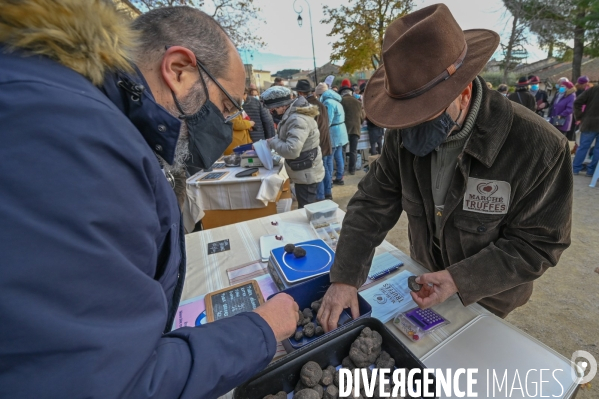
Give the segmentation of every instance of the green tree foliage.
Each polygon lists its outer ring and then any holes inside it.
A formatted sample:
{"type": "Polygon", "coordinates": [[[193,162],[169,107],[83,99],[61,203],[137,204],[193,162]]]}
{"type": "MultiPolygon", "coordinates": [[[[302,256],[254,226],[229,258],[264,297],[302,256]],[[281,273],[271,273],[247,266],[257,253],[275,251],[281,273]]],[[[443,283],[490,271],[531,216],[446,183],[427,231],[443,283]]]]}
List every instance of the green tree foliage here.
{"type": "Polygon", "coordinates": [[[347,5],[343,5],[338,8],[331,8],[325,5],[323,9],[325,17],[320,23],[329,24],[333,27],[328,36],[336,40],[332,45],[331,61],[345,61],[339,72],[350,73],[363,69],[376,68],[381,62],[382,45],[385,31],[389,24],[396,19],[409,13],[413,7],[413,0],[349,0],[347,5]]]}
{"type": "Polygon", "coordinates": [[[132,0],[141,10],[148,10],[168,6],[181,6],[183,5],[198,8],[210,15],[218,21],[229,34],[236,47],[245,49],[260,48],[264,46],[262,39],[256,32],[256,24],[261,22],[259,16],[260,8],[254,4],[254,0],[132,0]]]}

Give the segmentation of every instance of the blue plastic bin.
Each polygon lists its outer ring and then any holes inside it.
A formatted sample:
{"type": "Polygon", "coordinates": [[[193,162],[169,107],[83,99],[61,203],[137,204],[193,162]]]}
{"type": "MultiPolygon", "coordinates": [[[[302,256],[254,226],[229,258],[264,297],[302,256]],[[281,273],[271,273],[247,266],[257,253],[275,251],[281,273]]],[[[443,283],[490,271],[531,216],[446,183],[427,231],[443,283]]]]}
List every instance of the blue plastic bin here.
{"type": "MultiPolygon", "coordinates": [[[[299,306],[300,311],[311,307],[311,303],[322,298],[331,284],[328,273],[306,281],[281,291],[291,296],[299,306]]],[[[361,319],[371,317],[372,306],[358,293],[358,302],[360,315],[358,319],[352,320],[350,309],[345,309],[340,316],[339,323],[342,325],[349,325],[361,319]]],[[[284,339],[282,343],[287,353],[290,353],[326,336],[332,332],[318,336],[314,336],[310,338],[305,337],[299,342],[292,338],[284,339]]],[[[303,328],[301,326],[295,330],[299,331],[303,328]]],[[[278,294],[273,294],[269,298],[278,294]]]]}

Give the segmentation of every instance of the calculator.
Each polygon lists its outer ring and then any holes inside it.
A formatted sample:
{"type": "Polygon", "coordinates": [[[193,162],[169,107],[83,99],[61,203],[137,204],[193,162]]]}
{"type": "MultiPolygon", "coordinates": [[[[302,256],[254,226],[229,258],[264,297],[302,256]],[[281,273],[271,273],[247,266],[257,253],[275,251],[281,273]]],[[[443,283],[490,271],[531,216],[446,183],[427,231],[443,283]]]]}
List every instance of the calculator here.
{"type": "Polygon", "coordinates": [[[421,309],[416,307],[401,313],[397,315],[393,321],[394,326],[405,334],[410,339],[413,341],[418,341],[418,340],[439,328],[450,323],[449,321],[431,309],[421,309]]]}
{"type": "Polygon", "coordinates": [[[436,326],[446,321],[445,319],[437,313],[431,309],[424,309],[416,308],[406,313],[407,318],[416,323],[422,330],[427,331],[436,326]]]}

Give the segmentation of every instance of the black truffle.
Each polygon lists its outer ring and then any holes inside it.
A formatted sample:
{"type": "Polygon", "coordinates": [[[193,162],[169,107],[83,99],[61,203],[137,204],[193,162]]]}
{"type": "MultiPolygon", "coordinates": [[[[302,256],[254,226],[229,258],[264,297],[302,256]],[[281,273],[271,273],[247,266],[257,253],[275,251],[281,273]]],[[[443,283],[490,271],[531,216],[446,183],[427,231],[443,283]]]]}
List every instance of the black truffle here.
{"type": "Polygon", "coordinates": [[[313,387],[319,383],[322,377],[323,372],[318,363],[312,361],[308,361],[302,368],[300,373],[300,377],[301,381],[305,386],[309,387],[313,387]]]}
{"type": "Polygon", "coordinates": [[[345,368],[352,370],[356,368],[355,364],[352,361],[349,357],[345,357],[342,361],[342,365],[344,369],[345,368]]]}
{"type": "Polygon", "coordinates": [[[319,394],[319,398],[323,399],[322,398],[324,393],[324,388],[319,384],[318,384],[312,388],[314,390],[319,394]]]}
{"type": "Polygon", "coordinates": [[[339,385],[339,372],[337,369],[334,374],[333,380],[333,384],[338,387],[339,385]]]}
{"type": "Polygon", "coordinates": [[[351,360],[357,367],[362,368],[367,367],[375,362],[381,352],[382,338],[378,332],[374,331],[367,327],[362,330],[360,335],[352,344],[350,351],[349,357],[351,360]]]}
{"type": "Polygon", "coordinates": [[[285,252],[290,254],[294,252],[295,246],[294,244],[286,244],[284,247],[285,252]]]}
{"type": "MultiPolygon", "coordinates": [[[[326,368],[328,369],[323,370],[323,373],[320,382],[322,385],[327,386],[333,384],[333,381],[334,371],[331,371],[330,368],[326,368]]],[[[333,370],[335,370],[334,367],[333,370]]]]}
{"type": "Polygon", "coordinates": [[[324,393],[324,399],[337,399],[339,396],[339,391],[336,385],[329,385],[326,389],[324,393]]]}
{"type": "Polygon", "coordinates": [[[309,308],[305,308],[303,311],[303,316],[310,319],[310,322],[313,319],[314,315],[311,309],[309,308]]]}
{"type": "Polygon", "coordinates": [[[386,352],[385,351],[381,351],[381,352],[375,363],[377,368],[386,368],[391,369],[393,370],[395,366],[395,360],[386,352]]]}
{"type": "Polygon", "coordinates": [[[301,258],[305,256],[306,256],[306,250],[300,247],[296,247],[293,251],[294,256],[297,258],[301,258]]]}
{"type": "Polygon", "coordinates": [[[315,336],[319,336],[324,334],[324,330],[321,326],[317,325],[315,329],[315,336]]]}
{"type": "Polygon", "coordinates": [[[304,331],[297,331],[294,336],[294,338],[296,341],[300,341],[302,340],[304,335],[303,332],[304,331]]]}
{"type": "Polygon", "coordinates": [[[312,322],[308,323],[303,327],[303,335],[309,338],[313,337],[315,333],[315,327],[314,323],[310,323],[312,322]]]}
{"type": "Polygon", "coordinates": [[[308,388],[301,390],[294,394],[294,399],[320,399],[319,393],[315,390],[313,389],[308,388]]]}
{"type": "Polygon", "coordinates": [[[301,377],[300,379],[296,385],[295,390],[294,388],[294,393],[296,393],[304,389],[309,388],[302,382],[301,377]]]}
{"type": "Polygon", "coordinates": [[[311,319],[309,318],[304,317],[302,321],[302,325],[304,326],[311,322],[311,319]]]}
{"type": "Polygon", "coordinates": [[[281,391],[276,394],[272,395],[268,395],[263,398],[264,399],[286,399],[287,397],[287,393],[283,391],[281,391]]]}
{"type": "Polygon", "coordinates": [[[422,286],[422,285],[416,282],[416,280],[417,276],[410,276],[408,279],[408,286],[412,292],[418,292],[421,290],[422,286]]]}
{"type": "Polygon", "coordinates": [[[298,310],[299,316],[297,324],[297,326],[299,326],[303,325],[303,323],[304,317],[302,312],[298,310]]]}
{"type": "Polygon", "coordinates": [[[320,300],[312,302],[311,305],[311,309],[315,312],[313,313],[318,313],[319,310],[322,303],[322,297],[320,300]]]}

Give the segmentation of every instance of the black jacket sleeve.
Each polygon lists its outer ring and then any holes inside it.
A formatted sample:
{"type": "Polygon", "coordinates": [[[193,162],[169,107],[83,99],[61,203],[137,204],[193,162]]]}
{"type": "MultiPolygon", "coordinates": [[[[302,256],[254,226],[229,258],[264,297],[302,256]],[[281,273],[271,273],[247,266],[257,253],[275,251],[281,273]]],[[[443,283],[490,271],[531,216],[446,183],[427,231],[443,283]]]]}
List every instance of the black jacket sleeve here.
{"type": "Polygon", "coordinates": [[[271,115],[268,109],[260,104],[260,115],[262,122],[264,130],[264,134],[266,139],[274,137],[276,133],[273,120],[271,115]]]}

